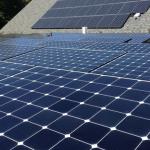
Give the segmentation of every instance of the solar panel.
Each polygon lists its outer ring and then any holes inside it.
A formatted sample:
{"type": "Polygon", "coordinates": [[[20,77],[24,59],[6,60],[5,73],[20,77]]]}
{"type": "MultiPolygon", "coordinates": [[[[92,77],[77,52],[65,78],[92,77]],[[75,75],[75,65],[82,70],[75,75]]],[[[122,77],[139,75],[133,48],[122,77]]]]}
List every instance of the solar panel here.
{"type": "Polygon", "coordinates": [[[34,51],[21,56],[10,59],[9,61],[12,62],[27,64],[36,65],[40,66],[51,67],[67,69],[82,71],[90,71],[118,57],[121,55],[125,54],[125,52],[114,52],[96,51],[88,51],[87,49],[85,54],[85,50],[67,49],[59,49],[49,48],[45,48],[37,51],[34,51]]]}
{"type": "Polygon", "coordinates": [[[46,37],[38,37],[38,35],[35,39],[35,37],[22,37],[10,38],[6,39],[0,43],[2,45],[13,45],[18,46],[16,45],[21,46],[39,46],[39,44],[44,42],[49,41],[49,37],[44,36],[46,37]]]}
{"type": "Polygon", "coordinates": [[[11,42],[0,44],[2,48],[0,54],[9,52],[8,48],[14,49],[19,56],[14,55],[14,53],[10,53],[12,58],[5,57],[6,61],[0,61],[0,147],[5,150],[10,149],[14,150],[21,149],[37,149],[64,150],[69,149],[78,150],[114,150],[118,149],[125,150],[148,150],[150,143],[150,112],[150,105],[149,50],[149,44],[136,44],[120,43],[129,38],[137,39],[132,35],[127,35],[128,37],[121,35],[116,36],[112,34],[103,35],[99,36],[90,34],[86,36],[82,36],[78,34],[61,35],[57,34],[50,38],[39,42],[32,37],[30,41],[25,38],[11,39],[11,42]],[[30,50],[31,46],[26,45],[34,45],[38,44],[38,49],[29,52],[25,50],[25,54],[22,54],[22,49],[26,48],[30,50]]]}
{"type": "Polygon", "coordinates": [[[121,38],[113,37],[106,37],[92,36],[86,36],[88,37],[84,37],[79,40],[79,41],[92,42],[90,41],[95,42],[100,42],[101,44],[104,43],[123,43],[129,40],[132,40],[128,37],[119,37],[121,38]]]}
{"type": "Polygon", "coordinates": [[[144,13],[149,9],[150,5],[150,1],[139,1],[137,5],[134,9],[133,12],[139,12],[144,13]]]}
{"type": "Polygon", "coordinates": [[[123,27],[129,17],[129,15],[124,14],[122,15],[116,15],[113,21],[112,21],[110,26],[113,28],[119,28],[123,27]]]}
{"type": "MultiPolygon", "coordinates": [[[[29,65],[12,64],[12,63],[0,61],[0,80],[1,80],[8,77],[9,76],[16,74],[22,71],[28,70],[29,69],[33,67],[29,65]]],[[[0,86],[1,88],[1,84],[0,86]]]]}
{"type": "Polygon", "coordinates": [[[129,43],[146,43],[146,42],[149,37],[147,36],[143,36],[145,37],[138,37],[133,39],[128,42],[129,43]]]}
{"type": "Polygon", "coordinates": [[[4,60],[9,58],[23,54],[25,54],[25,53],[33,51],[39,48],[39,47],[24,46],[10,45],[5,45],[1,44],[0,47],[0,52],[1,50],[0,55],[0,60],[4,60]]]}
{"type": "Polygon", "coordinates": [[[141,79],[148,80],[150,80],[150,76],[149,78],[150,72],[149,66],[150,64],[149,55],[144,53],[142,53],[142,57],[140,53],[134,53],[136,54],[130,53],[122,57],[100,68],[95,71],[97,73],[103,73],[109,75],[109,74],[112,75],[125,77],[141,79]]]}
{"type": "MultiPolygon", "coordinates": [[[[89,41],[87,42],[94,41],[103,43],[107,43],[105,42],[109,43],[109,42],[113,43],[117,42],[118,44],[118,42],[123,43],[137,43],[135,44],[139,46],[139,45],[140,43],[144,43],[148,38],[149,40],[149,34],[141,34],[135,33],[137,34],[133,33],[135,34],[130,33],[126,34],[120,33],[119,34],[107,33],[103,34],[105,33],[101,34],[86,34],[86,37],[82,36],[84,37],[81,37],[79,41],[89,41]]],[[[140,47],[138,47],[139,50],[140,47]]]]}
{"type": "Polygon", "coordinates": [[[73,49],[88,50],[92,50],[115,51],[123,51],[133,53],[133,52],[142,53],[149,53],[150,47],[148,46],[150,45],[145,43],[143,44],[134,42],[134,40],[136,41],[141,40],[145,40],[145,38],[148,39],[146,38],[148,37],[139,38],[130,38],[128,37],[127,39],[123,37],[117,38],[105,38],[107,37],[96,38],[99,40],[94,40],[96,39],[92,37],[94,36],[88,37],[89,36],[82,38],[78,41],[62,41],[64,40],[56,41],[58,40],[52,41],[44,42],[39,45],[40,46],[46,46],[52,48],[62,48],[73,49]],[[124,42],[128,41],[129,40],[129,44],[125,43],[121,43],[121,41],[125,41],[124,42]],[[131,39],[131,42],[130,40],[131,39]]]}
{"type": "Polygon", "coordinates": [[[49,10],[47,12],[32,28],[38,29],[40,28],[44,29],[53,28],[51,29],[58,28],[81,28],[85,26],[89,28],[122,28],[127,20],[130,16],[131,15],[138,12],[139,13],[145,13],[148,9],[150,5],[150,1],[140,1],[140,2],[136,0],[132,1],[116,1],[118,0],[112,1],[95,1],[87,0],[83,2],[79,0],[75,1],[75,0],[70,1],[66,0],[61,0],[63,1],[57,1],[55,5],[49,10]]]}
{"type": "Polygon", "coordinates": [[[132,13],[137,4],[136,0],[135,2],[125,3],[123,5],[120,11],[120,13],[132,13]]]}
{"type": "Polygon", "coordinates": [[[147,4],[145,3],[149,4],[147,3],[150,1],[146,0],[140,2],[137,0],[130,0],[132,1],[128,0],[117,0],[119,1],[113,0],[105,0],[107,1],[101,0],[92,0],[94,1],[89,0],[82,2],[84,1],[76,0],[78,1],[73,0],[67,1],[69,0],[64,0],[60,1],[57,1],[52,8],[58,8],[56,9],[61,8],[67,8],[74,7],[89,6],[104,5],[113,5],[111,4],[116,5],[119,3],[120,4],[134,5],[132,4],[136,2],[138,5],[138,3],[147,4]]]}
{"type": "Polygon", "coordinates": [[[97,149],[129,149],[133,150],[137,148],[140,149],[144,147],[149,143],[148,136],[150,130],[149,113],[149,99],[150,93],[149,82],[145,81],[141,81],[134,79],[128,79],[109,76],[62,70],[44,67],[36,67],[18,64],[15,63],[1,62],[1,66],[7,66],[11,70],[6,79],[0,79],[0,93],[1,97],[0,106],[0,146],[4,149],[16,149],[20,148],[31,149],[40,149],[65,150],[69,148],[76,149],[90,150],[97,149]],[[10,68],[26,68],[12,75],[13,70],[10,68]],[[49,78],[53,80],[45,80],[49,78]]]}
{"type": "Polygon", "coordinates": [[[1,42],[5,40],[4,38],[0,38],[0,42],[1,42]]]}
{"type": "MultiPolygon", "coordinates": [[[[128,44],[124,43],[119,43],[109,42],[111,43],[107,42],[109,43],[106,42],[107,40],[105,42],[107,43],[96,42],[90,45],[86,44],[88,45],[81,48],[83,49],[96,50],[100,50],[115,51],[123,51],[131,53],[137,52],[138,53],[149,53],[149,44],[138,44],[137,42],[137,44],[133,42],[134,43],[129,44],[131,43],[128,44]]],[[[82,45],[84,44],[82,43],[81,43],[82,45]]]]}

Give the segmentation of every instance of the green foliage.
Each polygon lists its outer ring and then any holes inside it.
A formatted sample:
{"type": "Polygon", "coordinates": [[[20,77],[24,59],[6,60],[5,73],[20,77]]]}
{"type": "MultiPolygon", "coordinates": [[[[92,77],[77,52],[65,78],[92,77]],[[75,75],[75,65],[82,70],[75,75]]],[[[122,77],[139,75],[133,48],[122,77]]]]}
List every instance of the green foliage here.
{"type": "Polygon", "coordinates": [[[26,5],[29,1],[30,0],[0,0],[0,28],[1,28],[10,20],[26,5]]]}

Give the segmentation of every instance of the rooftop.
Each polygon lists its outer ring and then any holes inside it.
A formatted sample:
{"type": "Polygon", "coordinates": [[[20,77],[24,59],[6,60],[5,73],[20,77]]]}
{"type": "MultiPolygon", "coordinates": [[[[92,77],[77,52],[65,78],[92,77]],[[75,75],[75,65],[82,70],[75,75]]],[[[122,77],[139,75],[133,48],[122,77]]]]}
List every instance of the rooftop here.
{"type": "Polygon", "coordinates": [[[30,4],[25,8],[1,30],[0,45],[0,147],[4,150],[10,149],[15,150],[19,149],[58,150],[148,150],[150,146],[150,46],[149,42],[150,36],[148,32],[149,24],[149,10],[136,20],[131,16],[122,29],[89,29],[86,34],[79,33],[82,29],[72,29],[68,31],[67,29],[32,29],[33,25],[40,19],[55,2],[48,0],[32,0],[30,4]],[[92,32],[108,32],[106,33],[90,33],[92,32]],[[143,23],[146,18],[148,20],[143,23]]]}

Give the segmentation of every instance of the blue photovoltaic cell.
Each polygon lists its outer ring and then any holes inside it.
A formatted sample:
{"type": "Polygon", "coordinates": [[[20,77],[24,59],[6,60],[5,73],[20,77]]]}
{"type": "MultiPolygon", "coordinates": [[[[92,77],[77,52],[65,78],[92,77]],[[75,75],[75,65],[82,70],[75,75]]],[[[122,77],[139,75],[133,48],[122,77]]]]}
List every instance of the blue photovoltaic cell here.
{"type": "Polygon", "coordinates": [[[31,52],[26,51],[25,54],[21,55],[20,47],[33,47],[31,46],[40,42],[31,36],[31,41],[21,38],[9,40],[13,43],[8,44],[7,42],[0,45],[3,49],[0,52],[1,56],[8,56],[9,51],[6,47],[13,47],[18,55],[17,57],[12,53],[10,53],[12,58],[4,61],[0,61],[0,147],[5,150],[9,149],[16,150],[20,149],[61,150],[71,149],[74,150],[114,150],[118,149],[125,150],[145,150],[149,149],[150,143],[150,103],[149,52],[149,44],[136,44],[122,43],[125,39],[122,34],[115,38],[116,35],[103,35],[100,37],[89,35],[83,37],[79,35],[70,35],[70,41],[67,41],[68,38],[66,34],[63,41],[61,35],[56,34],[47,41],[44,39],[40,45],[45,48],[39,48],[31,52]],[[104,41],[103,37],[106,37],[106,42],[98,42],[104,41]],[[79,41],[85,38],[85,40],[79,41]],[[90,73],[87,71],[93,71],[90,73]]]}

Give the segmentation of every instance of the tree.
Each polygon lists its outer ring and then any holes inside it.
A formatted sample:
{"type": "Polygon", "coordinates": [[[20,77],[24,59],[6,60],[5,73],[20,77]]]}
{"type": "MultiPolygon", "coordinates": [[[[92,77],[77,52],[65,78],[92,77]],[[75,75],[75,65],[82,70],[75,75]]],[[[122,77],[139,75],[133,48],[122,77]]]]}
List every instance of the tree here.
{"type": "Polygon", "coordinates": [[[0,28],[1,28],[10,20],[26,5],[30,0],[0,0],[0,28]]]}

